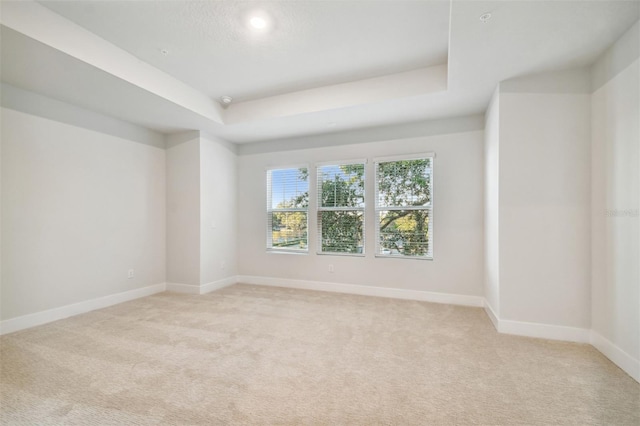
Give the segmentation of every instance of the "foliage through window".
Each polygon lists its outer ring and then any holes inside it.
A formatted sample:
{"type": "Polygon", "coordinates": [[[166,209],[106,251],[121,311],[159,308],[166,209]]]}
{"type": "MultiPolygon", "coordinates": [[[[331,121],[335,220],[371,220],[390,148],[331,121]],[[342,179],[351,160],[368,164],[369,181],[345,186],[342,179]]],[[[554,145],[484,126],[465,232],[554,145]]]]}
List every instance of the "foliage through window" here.
{"type": "Polygon", "coordinates": [[[317,167],[318,197],[317,219],[320,253],[341,253],[360,254],[364,253],[364,248],[365,164],[361,163],[329,165],[325,165],[317,167]]]}
{"type": "Polygon", "coordinates": [[[309,201],[308,168],[298,168],[276,169],[267,170],[267,249],[306,252],[308,248],[308,211],[309,201]]]}
{"type": "Polygon", "coordinates": [[[387,256],[411,257],[433,259],[433,222],[432,217],[433,202],[432,198],[433,192],[432,179],[433,159],[430,155],[419,158],[389,161],[381,160],[375,162],[376,186],[375,208],[377,217],[377,229],[376,236],[377,242],[376,255],[387,256]]]}

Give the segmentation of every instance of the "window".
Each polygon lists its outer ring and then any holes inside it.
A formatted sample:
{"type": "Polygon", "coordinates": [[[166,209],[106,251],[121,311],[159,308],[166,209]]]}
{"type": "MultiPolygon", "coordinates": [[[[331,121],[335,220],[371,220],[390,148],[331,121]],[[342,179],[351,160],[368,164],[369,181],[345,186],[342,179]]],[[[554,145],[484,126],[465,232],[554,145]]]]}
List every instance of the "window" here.
{"type": "Polygon", "coordinates": [[[377,230],[376,235],[377,243],[376,256],[407,257],[429,259],[433,259],[433,181],[432,177],[433,169],[433,155],[425,155],[399,159],[380,159],[375,161],[376,186],[375,207],[377,219],[377,230]]]}
{"type": "Polygon", "coordinates": [[[307,229],[309,197],[308,170],[305,166],[301,168],[273,169],[267,171],[267,249],[272,250],[298,252],[308,252],[308,234],[307,229]]]}
{"type": "Polygon", "coordinates": [[[322,165],[317,168],[318,200],[318,217],[319,253],[363,254],[364,250],[364,213],[365,201],[364,196],[365,166],[363,161],[357,163],[322,165]]]}

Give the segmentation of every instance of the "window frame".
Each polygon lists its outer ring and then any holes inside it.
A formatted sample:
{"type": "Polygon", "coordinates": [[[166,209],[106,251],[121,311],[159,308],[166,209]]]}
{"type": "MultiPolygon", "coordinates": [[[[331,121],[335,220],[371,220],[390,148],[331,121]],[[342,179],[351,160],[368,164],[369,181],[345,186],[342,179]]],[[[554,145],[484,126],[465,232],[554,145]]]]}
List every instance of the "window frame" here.
{"type": "Polygon", "coordinates": [[[266,244],[266,249],[267,253],[275,253],[305,255],[309,253],[309,213],[311,201],[310,184],[311,177],[309,164],[297,164],[299,165],[279,166],[268,167],[265,169],[266,181],[266,244]],[[300,169],[306,169],[307,173],[307,191],[309,199],[306,207],[294,208],[273,208],[272,179],[272,172],[278,170],[298,170],[300,169]],[[274,212],[302,212],[306,214],[306,248],[302,249],[298,248],[273,247],[273,227],[272,216],[274,212]]]}
{"type": "Polygon", "coordinates": [[[434,233],[433,225],[434,221],[434,201],[435,193],[434,188],[435,152],[426,152],[417,154],[399,155],[384,157],[377,157],[373,159],[374,189],[374,205],[375,227],[375,247],[374,256],[377,258],[402,259],[424,260],[433,261],[435,256],[434,233]],[[430,159],[430,200],[427,206],[379,206],[379,189],[378,164],[382,163],[417,160],[421,159],[430,159]],[[382,211],[405,211],[408,210],[419,210],[428,211],[429,224],[428,237],[431,255],[420,256],[416,256],[397,254],[385,254],[381,253],[380,227],[380,215],[382,211]]]}
{"type": "Polygon", "coordinates": [[[367,170],[367,159],[356,159],[354,160],[344,160],[320,162],[315,163],[316,179],[316,233],[317,237],[316,254],[320,255],[361,257],[365,257],[366,253],[366,214],[367,198],[366,194],[367,170]],[[329,166],[334,166],[339,167],[349,165],[363,165],[363,203],[362,207],[322,207],[322,188],[323,176],[321,172],[321,168],[329,166]],[[322,246],[323,237],[322,228],[321,213],[328,211],[345,212],[352,211],[361,213],[362,219],[362,252],[358,253],[323,251],[322,246]]]}

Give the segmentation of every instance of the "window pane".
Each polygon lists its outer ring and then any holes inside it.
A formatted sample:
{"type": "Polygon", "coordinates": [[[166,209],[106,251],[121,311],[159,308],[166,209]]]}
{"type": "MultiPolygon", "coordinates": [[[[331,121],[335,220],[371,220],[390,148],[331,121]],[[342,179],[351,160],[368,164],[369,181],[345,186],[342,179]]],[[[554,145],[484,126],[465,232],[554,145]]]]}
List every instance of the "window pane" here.
{"type": "Polygon", "coordinates": [[[378,254],[387,255],[426,257],[432,258],[431,233],[432,222],[430,210],[405,210],[379,211],[378,250],[378,254]]]}
{"type": "Polygon", "coordinates": [[[271,247],[277,248],[297,250],[302,249],[307,249],[307,212],[272,212],[270,221],[271,227],[271,247]]]}
{"type": "Polygon", "coordinates": [[[321,252],[348,253],[363,253],[363,232],[364,216],[362,211],[320,211],[318,215],[318,225],[321,231],[321,252]]]}
{"type": "Polygon", "coordinates": [[[332,165],[319,167],[318,172],[320,201],[319,207],[364,207],[364,164],[350,164],[348,165],[332,165]]]}
{"type": "Polygon", "coordinates": [[[292,168],[288,169],[277,169],[269,171],[269,179],[271,199],[270,204],[271,209],[294,208],[307,208],[309,201],[308,172],[307,168],[292,168]]]}
{"type": "Polygon", "coordinates": [[[431,158],[413,160],[386,162],[381,162],[376,164],[377,189],[377,207],[429,206],[431,202],[431,158]]]}

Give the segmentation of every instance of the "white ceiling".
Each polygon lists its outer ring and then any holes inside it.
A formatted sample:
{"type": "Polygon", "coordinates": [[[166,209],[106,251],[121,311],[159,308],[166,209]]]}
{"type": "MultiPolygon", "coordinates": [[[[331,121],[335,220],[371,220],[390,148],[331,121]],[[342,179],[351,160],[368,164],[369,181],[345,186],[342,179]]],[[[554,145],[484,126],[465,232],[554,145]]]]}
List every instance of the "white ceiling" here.
{"type": "Polygon", "coordinates": [[[640,17],[640,1],[457,1],[304,1],[250,2],[136,1],[43,2],[47,7],[27,1],[17,5],[2,1],[2,80],[10,84],[164,132],[192,129],[204,130],[231,141],[242,143],[436,119],[484,112],[495,86],[502,80],[534,73],[588,66],[640,17]],[[244,24],[247,14],[258,8],[273,18],[273,29],[263,34],[252,33],[244,24]],[[213,100],[224,94],[236,100],[224,111],[213,100]],[[478,17],[487,11],[493,14],[491,21],[482,24],[478,17]],[[165,57],[159,49],[170,50],[165,57]]]}
{"type": "Polygon", "coordinates": [[[253,99],[303,89],[356,80],[446,63],[448,38],[449,0],[427,1],[404,0],[384,1],[269,1],[262,2],[216,1],[110,1],[42,1],[43,5],[145,61],[216,99],[226,94],[238,100],[253,99]],[[272,24],[270,30],[263,33],[252,30],[247,24],[248,17],[257,11],[268,16],[272,24]],[[170,53],[164,57],[160,49],[167,49],[170,53]]]}

